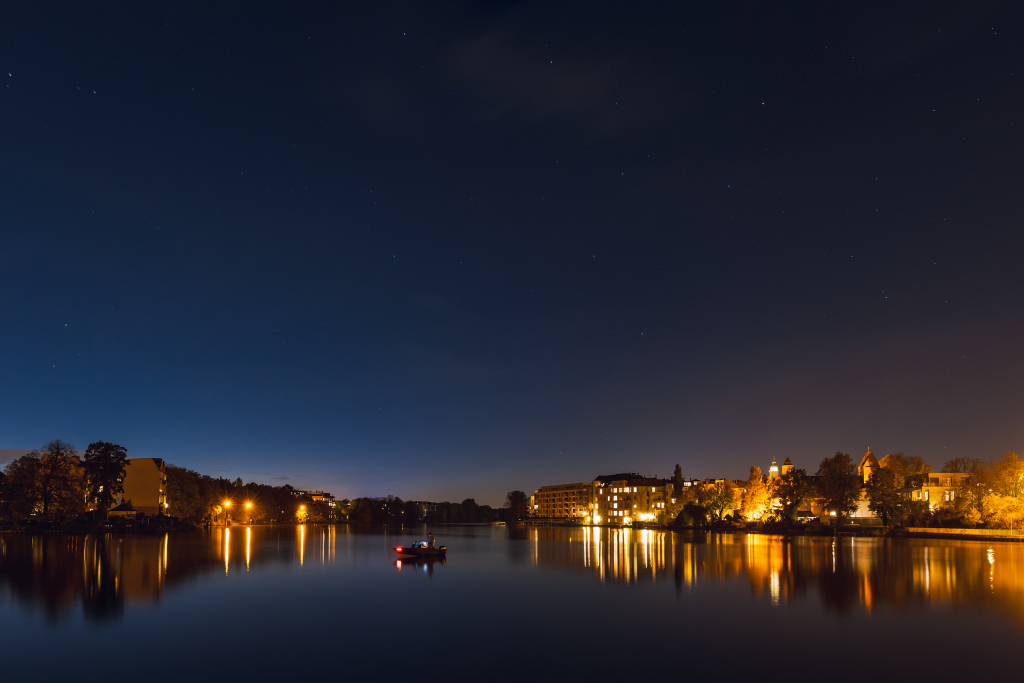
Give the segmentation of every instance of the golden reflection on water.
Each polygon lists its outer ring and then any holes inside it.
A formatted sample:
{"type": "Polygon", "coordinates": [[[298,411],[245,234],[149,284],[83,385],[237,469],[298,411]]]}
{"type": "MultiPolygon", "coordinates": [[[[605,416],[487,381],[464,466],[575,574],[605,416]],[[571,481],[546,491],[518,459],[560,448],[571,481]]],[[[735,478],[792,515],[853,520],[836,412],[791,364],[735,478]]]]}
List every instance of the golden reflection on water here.
{"type": "MultiPolygon", "coordinates": [[[[1024,544],[913,539],[794,537],[730,534],[700,534],[593,527],[517,527],[486,530],[489,542],[505,546],[514,564],[520,557],[540,569],[577,572],[586,580],[626,586],[665,585],[681,597],[709,585],[742,582],[753,598],[783,609],[794,599],[810,598],[844,614],[855,608],[868,612],[914,605],[964,604],[981,605],[1007,612],[1024,627],[1024,544]]],[[[0,588],[17,602],[38,606],[55,618],[80,601],[87,618],[101,619],[120,616],[125,604],[158,602],[167,587],[209,572],[237,577],[267,561],[303,567],[336,562],[340,533],[344,557],[356,560],[359,545],[352,542],[350,526],[303,525],[274,527],[246,527],[244,535],[222,527],[195,533],[116,536],[112,534],[0,536],[0,588]]],[[[481,534],[478,529],[450,533],[451,562],[482,572],[506,568],[481,564],[482,556],[468,554],[459,533],[481,534]]],[[[387,536],[382,547],[387,567],[394,561],[387,536]]]]}
{"type": "Polygon", "coordinates": [[[569,569],[589,573],[597,580],[628,585],[672,581],[677,592],[686,594],[702,583],[720,583],[735,578],[746,580],[754,597],[780,608],[797,596],[816,592],[826,605],[844,612],[859,604],[868,614],[882,606],[897,607],[912,604],[994,603],[1009,611],[1024,626],[1024,544],[1011,543],[986,546],[978,542],[914,539],[793,537],[735,534],[693,534],[619,528],[529,527],[525,533],[534,566],[569,569]]]}
{"type": "Polygon", "coordinates": [[[225,575],[228,575],[229,571],[230,545],[230,528],[226,526],[223,530],[224,544],[223,543],[224,550],[223,554],[224,560],[225,575]]]}
{"type": "Polygon", "coordinates": [[[121,616],[125,604],[158,602],[166,587],[213,570],[228,575],[240,571],[243,561],[246,572],[262,562],[304,563],[307,533],[320,533],[319,556],[322,564],[335,560],[337,532],[336,527],[303,526],[246,527],[244,537],[223,526],[197,532],[125,535],[89,534],[0,535],[0,591],[10,594],[16,603],[41,607],[48,616],[55,618],[67,612],[79,600],[87,617],[101,619],[121,616]]]}

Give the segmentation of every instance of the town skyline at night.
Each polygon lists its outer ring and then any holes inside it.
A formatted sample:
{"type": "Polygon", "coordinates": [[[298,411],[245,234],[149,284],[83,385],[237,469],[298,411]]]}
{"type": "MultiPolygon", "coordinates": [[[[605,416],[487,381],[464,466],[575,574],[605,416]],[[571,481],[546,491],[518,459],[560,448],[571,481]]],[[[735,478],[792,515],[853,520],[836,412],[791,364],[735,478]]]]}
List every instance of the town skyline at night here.
{"type": "Polygon", "coordinates": [[[614,8],[496,3],[394,8],[266,7],[255,13],[227,7],[65,7],[57,25],[44,7],[14,7],[0,30],[5,138],[0,144],[4,225],[0,232],[0,450],[0,466],[54,438],[83,447],[99,439],[215,477],[331,491],[338,499],[377,496],[503,504],[506,492],[625,471],[668,477],[677,462],[689,478],[744,478],[749,467],[790,458],[809,470],[835,452],[919,455],[937,469],[952,457],[990,458],[1022,450],[1022,246],[1019,23],[1010,3],[827,13],[811,6],[614,8]]]}

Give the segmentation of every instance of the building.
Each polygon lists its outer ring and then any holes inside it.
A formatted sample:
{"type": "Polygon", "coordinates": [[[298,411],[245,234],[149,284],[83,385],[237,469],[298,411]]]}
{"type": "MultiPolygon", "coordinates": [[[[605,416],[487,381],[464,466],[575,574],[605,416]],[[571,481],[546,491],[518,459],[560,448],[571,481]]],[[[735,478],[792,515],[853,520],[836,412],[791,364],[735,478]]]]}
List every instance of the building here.
{"type": "Polygon", "coordinates": [[[630,524],[635,521],[655,521],[659,513],[663,512],[672,499],[672,484],[671,480],[643,477],[634,473],[623,473],[615,475],[601,476],[594,481],[594,522],[630,524]]]}
{"type": "Polygon", "coordinates": [[[858,466],[858,475],[861,479],[863,484],[867,484],[871,477],[880,467],[879,462],[873,453],[869,450],[863,457],[858,466]]]}
{"type": "Polygon", "coordinates": [[[108,510],[108,516],[113,518],[134,519],[137,517],[138,512],[134,510],[132,505],[128,503],[122,503],[108,510]]]}
{"type": "Polygon", "coordinates": [[[319,491],[309,491],[305,493],[314,503],[320,502],[325,503],[331,508],[336,508],[336,502],[335,498],[332,494],[319,491]]]}
{"type": "Polygon", "coordinates": [[[127,461],[124,478],[122,482],[123,490],[117,503],[129,503],[140,514],[149,516],[164,514],[167,506],[167,479],[165,462],[159,458],[132,458],[127,461]]]}
{"type": "Polygon", "coordinates": [[[952,503],[955,499],[957,487],[966,482],[972,475],[968,473],[937,473],[933,472],[914,475],[906,477],[901,493],[907,499],[927,502],[930,509],[934,510],[944,503],[952,503]]]}
{"type": "Polygon", "coordinates": [[[534,517],[552,519],[567,519],[574,518],[584,521],[591,517],[594,503],[595,482],[583,482],[579,483],[548,486],[540,487],[531,498],[531,511],[534,517]]]}
{"type": "Polygon", "coordinates": [[[788,474],[793,471],[794,467],[792,462],[788,456],[781,467],[780,475],[784,476],[788,474]]]}

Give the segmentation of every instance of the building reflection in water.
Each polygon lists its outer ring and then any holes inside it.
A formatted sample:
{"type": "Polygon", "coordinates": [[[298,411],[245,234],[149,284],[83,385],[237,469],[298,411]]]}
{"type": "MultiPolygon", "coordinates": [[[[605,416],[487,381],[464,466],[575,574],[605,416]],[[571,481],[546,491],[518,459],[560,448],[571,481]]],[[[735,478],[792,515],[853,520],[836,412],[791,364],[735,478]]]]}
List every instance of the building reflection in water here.
{"type": "Polygon", "coordinates": [[[735,534],[679,533],[621,528],[598,528],[529,527],[527,533],[533,565],[585,572],[601,582],[614,582],[627,585],[671,579],[678,594],[689,593],[702,583],[741,579],[748,583],[753,597],[781,607],[797,595],[815,594],[827,607],[845,614],[858,605],[869,613],[883,606],[897,608],[916,603],[990,603],[1008,611],[1024,627],[1024,545],[1010,543],[987,546],[979,542],[914,539],[793,537],[735,534]]]}
{"type": "MultiPolygon", "coordinates": [[[[572,572],[610,586],[665,585],[669,594],[684,596],[710,584],[741,581],[753,599],[783,609],[795,598],[808,597],[839,613],[932,604],[976,604],[1007,612],[1024,628],[1024,544],[913,539],[794,537],[730,534],[685,533],[593,527],[514,527],[483,531],[472,527],[457,532],[504,545],[509,566],[531,564],[540,569],[572,572]]],[[[351,527],[306,524],[297,526],[216,528],[208,531],[151,535],[0,535],[0,590],[22,606],[41,609],[52,620],[70,613],[77,604],[89,620],[119,618],[127,604],[158,602],[168,589],[202,575],[220,575],[234,581],[262,564],[277,563],[303,569],[335,562],[339,534],[347,557],[355,564],[360,551],[351,527]]],[[[393,538],[385,537],[370,562],[387,557],[382,566],[391,566],[393,538]]],[[[432,574],[435,563],[403,563],[394,566],[432,574]]]]}
{"type": "Polygon", "coordinates": [[[259,564],[268,562],[304,564],[307,541],[317,542],[317,559],[323,564],[334,560],[337,530],[334,526],[301,525],[303,526],[217,528],[205,531],[152,535],[87,534],[83,535],[0,535],[0,590],[11,595],[14,601],[28,607],[40,606],[49,618],[56,619],[68,613],[79,602],[87,618],[100,620],[120,617],[126,604],[158,602],[166,588],[212,571],[222,571],[228,576],[259,564]]]}

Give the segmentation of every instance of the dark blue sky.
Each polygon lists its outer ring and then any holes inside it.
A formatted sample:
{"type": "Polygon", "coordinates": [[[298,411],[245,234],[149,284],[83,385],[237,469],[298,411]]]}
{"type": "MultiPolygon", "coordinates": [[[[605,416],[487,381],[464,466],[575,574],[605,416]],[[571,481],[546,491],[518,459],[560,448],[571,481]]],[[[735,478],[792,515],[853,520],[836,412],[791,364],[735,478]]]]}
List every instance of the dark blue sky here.
{"type": "Polygon", "coordinates": [[[880,4],[717,4],[708,10],[665,4],[482,3],[351,7],[314,3],[35,4],[9,7],[0,28],[0,121],[0,448],[30,448],[56,437],[84,446],[100,438],[213,475],[359,494],[502,503],[505,492],[628,470],[667,476],[678,461],[687,476],[745,476],[750,465],[788,457],[811,470],[834,451],[919,454],[937,467],[953,456],[989,457],[1022,448],[1022,166],[1024,17],[1014,3],[880,4]]]}

